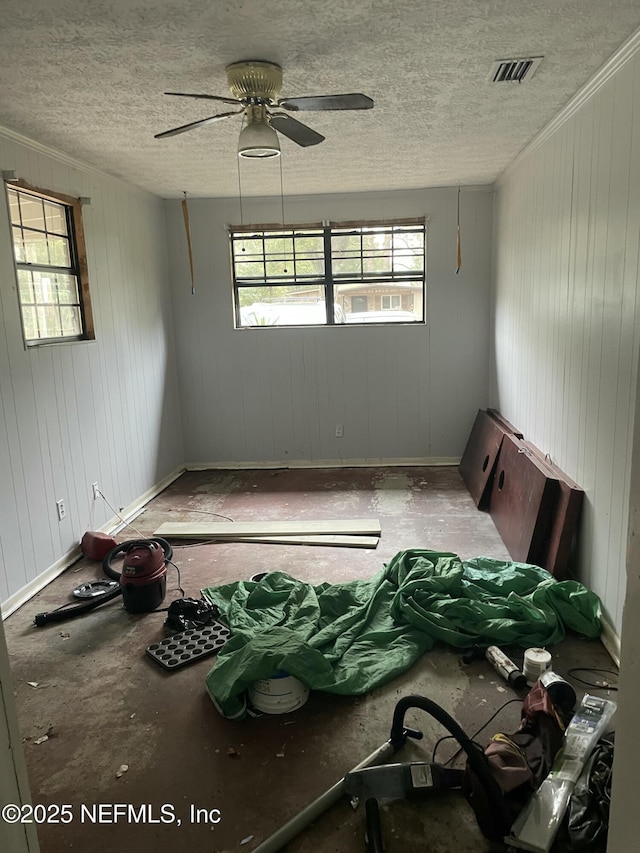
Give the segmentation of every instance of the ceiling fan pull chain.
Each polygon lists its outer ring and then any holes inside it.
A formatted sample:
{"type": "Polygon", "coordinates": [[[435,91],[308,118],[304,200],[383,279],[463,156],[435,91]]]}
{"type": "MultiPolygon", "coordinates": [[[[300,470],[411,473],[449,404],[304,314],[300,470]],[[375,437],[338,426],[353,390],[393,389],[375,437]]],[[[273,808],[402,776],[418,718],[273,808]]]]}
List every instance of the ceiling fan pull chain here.
{"type": "MultiPolygon", "coordinates": [[[[244,227],[243,208],[242,187],[241,180],[241,176],[240,159],[242,158],[236,157],[237,165],[238,183],[239,197],[240,219],[240,224],[242,229],[244,227]]],[[[244,241],[244,234],[243,236],[241,250],[243,253],[246,252],[244,241]]]]}
{"type": "MultiPolygon", "coordinates": [[[[278,157],[280,165],[280,206],[282,213],[282,226],[284,229],[284,185],[282,182],[282,157],[278,157]]],[[[287,272],[287,268],[285,267],[284,271],[287,272]]]]}

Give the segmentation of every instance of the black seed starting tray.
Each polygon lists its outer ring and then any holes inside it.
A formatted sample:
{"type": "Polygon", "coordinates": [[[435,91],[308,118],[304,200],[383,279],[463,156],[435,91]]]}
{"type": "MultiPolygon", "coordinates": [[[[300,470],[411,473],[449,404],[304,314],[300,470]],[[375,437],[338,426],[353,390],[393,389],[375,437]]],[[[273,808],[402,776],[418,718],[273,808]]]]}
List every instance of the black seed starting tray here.
{"type": "Polygon", "coordinates": [[[217,653],[224,645],[230,635],[230,630],[219,622],[212,625],[183,631],[147,647],[145,652],[164,668],[171,671],[207,656],[217,653]]]}

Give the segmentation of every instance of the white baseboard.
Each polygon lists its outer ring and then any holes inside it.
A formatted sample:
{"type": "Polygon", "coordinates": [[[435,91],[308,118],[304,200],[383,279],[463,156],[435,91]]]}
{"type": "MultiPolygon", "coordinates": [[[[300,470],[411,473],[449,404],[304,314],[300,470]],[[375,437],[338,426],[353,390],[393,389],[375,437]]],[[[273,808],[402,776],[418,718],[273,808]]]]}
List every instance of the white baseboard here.
{"type": "MultiPolygon", "coordinates": [[[[61,557],[52,565],[2,603],[0,609],[2,621],[10,615],[48,585],[53,580],[83,556],[79,543],[61,557]]],[[[165,489],[186,470],[181,466],[165,477],[124,509],[122,513],[122,519],[115,516],[96,531],[113,535],[121,530],[140,513],[146,504],[165,489]]]]}
{"type": "Polygon", "coordinates": [[[308,468],[312,469],[325,468],[382,467],[421,467],[458,466],[460,462],[460,457],[422,457],[416,458],[365,459],[361,458],[333,460],[293,460],[266,462],[262,461],[243,462],[231,462],[225,461],[194,463],[190,463],[185,466],[188,471],[211,470],[259,470],[308,468]]]}
{"type": "Polygon", "coordinates": [[[51,566],[7,599],[1,606],[2,619],[5,619],[40,591],[82,556],[80,546],[76,545],[59,559],[51,566]]]}
{"type": "Polygon", "coordinates": [[[119,532],[138,515],[139,515],[149,501],[165,490],[168,486],[184,473],[186,469],[184,466],[180,466],[144,493],[127,507],[125,509],[123,516],[124,521],[116,517],[112,518],[101,530],[101,532],[107,532],[111,534],[115,534],[119,532]]]}
{"type": "Polygon", "coordinates": [[[620,668],[621,646],[621,642],[615,628],[607,616],[604,613],[601,618],[602,631],[600,639],[616,666],[620,668]]]}

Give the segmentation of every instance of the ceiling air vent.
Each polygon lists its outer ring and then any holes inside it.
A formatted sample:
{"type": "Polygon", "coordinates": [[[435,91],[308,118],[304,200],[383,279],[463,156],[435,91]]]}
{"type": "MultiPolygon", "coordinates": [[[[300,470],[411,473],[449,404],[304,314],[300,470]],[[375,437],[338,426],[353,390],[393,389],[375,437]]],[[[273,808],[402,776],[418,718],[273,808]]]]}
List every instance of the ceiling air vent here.
{"type": "Polygon", "coordinates": [[[495,61],[488,76],[488,80],[493,83],[508,82],[523,82],[530,79],[533,75],[542,61],[542,56],[529,57],[499,60],[495,61]]]}

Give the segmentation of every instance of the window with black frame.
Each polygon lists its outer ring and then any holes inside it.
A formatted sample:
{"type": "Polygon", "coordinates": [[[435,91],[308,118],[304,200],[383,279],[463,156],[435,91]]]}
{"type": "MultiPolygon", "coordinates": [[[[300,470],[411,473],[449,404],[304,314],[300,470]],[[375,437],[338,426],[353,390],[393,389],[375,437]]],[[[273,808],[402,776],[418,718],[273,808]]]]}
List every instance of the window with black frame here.
{"type": "Polygon", "coordinates": [[[366,223],[328,223],[308,226],[230,228],[231,254],[235,304],[235,324],[237,328],[273,326],[305,326],[394,323],[408,324],[423,323],[425,319],[426,272],[426,220],[422,218],[366,223]]]}

